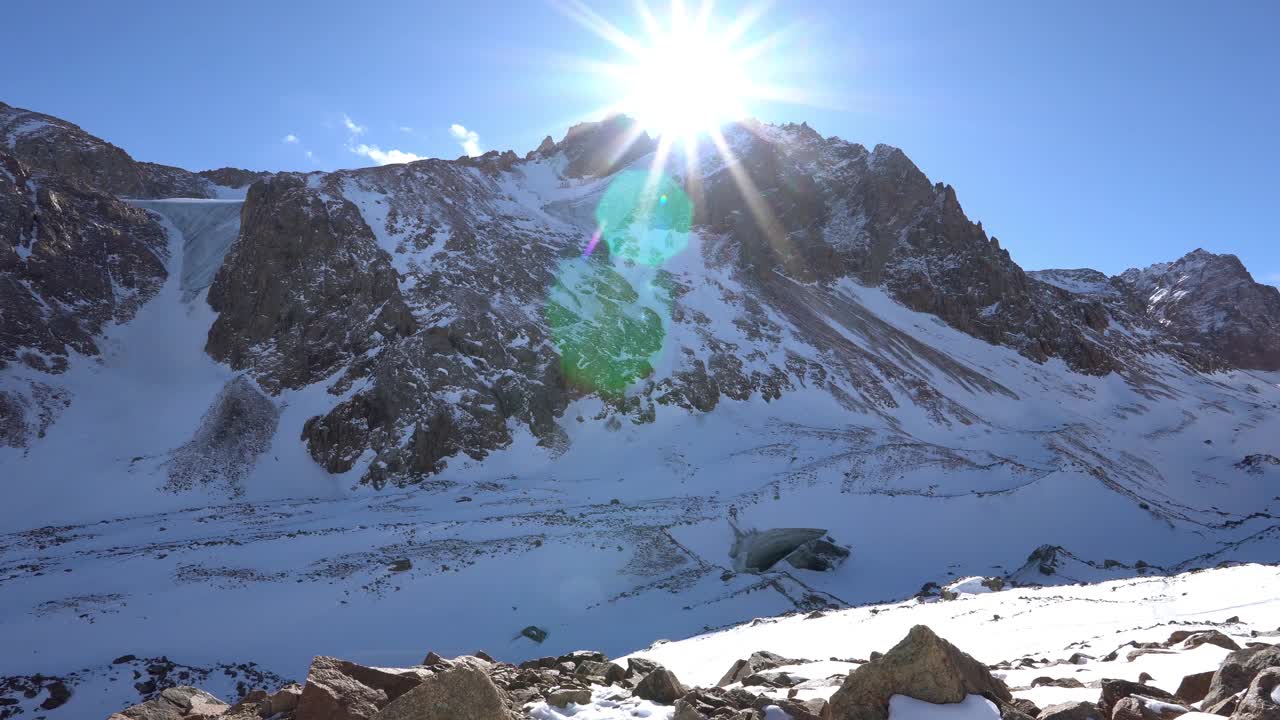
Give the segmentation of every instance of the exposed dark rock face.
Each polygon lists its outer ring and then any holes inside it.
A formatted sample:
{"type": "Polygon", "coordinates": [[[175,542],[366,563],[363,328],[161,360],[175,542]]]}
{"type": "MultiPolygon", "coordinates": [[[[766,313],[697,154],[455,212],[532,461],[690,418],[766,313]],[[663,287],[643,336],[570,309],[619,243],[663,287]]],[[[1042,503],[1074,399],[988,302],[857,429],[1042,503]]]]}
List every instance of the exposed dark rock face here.
{"type": "Polygon", "coordinates": [[[880,144],[872,150],[834,138],[823,139],[805,124],[749,133],[733,148],[741,160],[741,174],[721,173],[706,180],[703,222],[733,234],[740,244],[742,262],[758,273],[780,272],[799,280],[829,282],[849,277],[865,285],[881,286],[909,308],[936,315],[959,330],[994,343],[1007,345],[1037,360],[1059,356],[1079,371],[1104,374],[1112,370],[1114,353],[1099,349],[1105,318],[1089,324],[1090,304],[1052,291],[1028,279],[997,241],[967,219],[951,186],[931,183],[900,149],[880,144]],[[739,189],[744,174],[763,201],[760,209],[752,208],[739,189]]]}
{"type": "Polygon", "coordinates": [[[219,169],[199,171],[197,175],[208,180],[216,185],[231,188],[244,188],[259,180],[270,177],[273,173],[262,171],[253,171],[239,168],[225,167],[219,169]]]}
{"type": "Polygon", "coordinates": [[[1227,366],[1259,370],[1280,370],[1280,290],[1273,286],[1257,283],[1236,256],[1215,254],[1198,249],[1173,262],[1127,271],[1118,277],[1130,294],[1131,301],[1168,334],[1217,358],[1227,366]]]}
{"type": "Polygon", "coordinates": [[[127,322],[158,290],[166,277],[167,240],[161,228],[148,214],[107,195],[83,187],[56,175],[34,174],[12,156],[0,153],[0,305],[6,310],[0,318],[0,368],[18,360],[38,370],[55,373],[65,369],[68,353],[97,354],[95,339],[109,322],[127,322]]]}
{"type": "Polygon", "coordinates": [[[443,459],[463,452],[477,458],[510,442],[507,418],[518,418],[549,443],[559,437],[555,419],[569,400],[558,357],[549,352],[546,330],[536,315],[556,268],[555,235],[516,231],[502,244],[479,242],[495,228],[478,224],[473,211],[484,209],[494,193],[489,181],[451,163],[430,162],[329,176],[314,184],[299,176],[280,176],[253,186],[246,201],[241,234],[209,291],[210,304],[221,313],[209,334],[209,353],[235,367],[250,369],[268,391],[300,387],[342,372],[332,390],[339,393],[364,378],[363,389],[306,425],[303,435],[314,458],[332,472],[345,472],[368,447],[379,455],[364,476],[370,482],[411,479],[437,471],[443,459]],[[423,251],[434,252],[434,262],[424,264],[415,258],[423,251]],[[468,198],[476,204],[463,211],[457,198],[468,198]],[[360,206],[345,198],[344,191],[360,198],[360,206]],[[377,217],[376,230],[365,221],[377,217]]]}
{"type": "Polygon", "coordinates": [[[243,212],[240,238],[233,244],[209,291],[208,302],[220,315],[209,331],[208,354],[240,370],[253,364],[261,383],[268,389],[297,388],[323,378],[382,342],[411,334],[415,326],[399,291],[396,274],[354,205],[345,200],[325,200],[309,192],[305,178],[290,175],[252,187],[243,212]]]}
{"type": "Polygon", "coordinates": [[[122,197],[210,197],[213,191],[209,182],[193,173],[179,168],[136,161],[124,150],[86,132],[76,125],[61,119],[0,103],[0,150],[12,154],[32,169],[56,174],[90,188],[122,197]]]}
{"type": "Polygon", "coordinates": [[[557,148],[569,161],[565,169],[565,176],[573,178],[606,175],[649,153],[656,147],[656,143],[636,125],[634,121],[623,116],[612,116],[600,122],[584,122],[570,128],[562,142],[557,146],[548,147],[546,140],[538,151],[548,154],[557,148]]]}

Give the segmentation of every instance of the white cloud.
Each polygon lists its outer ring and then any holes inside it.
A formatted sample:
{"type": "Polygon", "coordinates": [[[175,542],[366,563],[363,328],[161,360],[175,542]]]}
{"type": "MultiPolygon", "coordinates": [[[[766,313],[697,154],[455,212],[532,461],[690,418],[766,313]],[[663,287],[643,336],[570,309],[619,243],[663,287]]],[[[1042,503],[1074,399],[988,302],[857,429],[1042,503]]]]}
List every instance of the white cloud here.
{"type": "Polygon", "coordinates": [[[456,123],[450,126],[450,133],[459,143],[467,155],[475,157],[482,154],[480,148],[480,140],[479,135],[475,131],[469,130],[462,125],[456,123]]]}
{"type": "Polygon", "coordinates": [[[352,152],[369,158],[381,165],[406,163],[422,159],[422,157],[410,152],[394,149],[385,151],[376,146],[361,143],[350,148],[352,152]]]}
{"type": "Polygon", "coordinates": [[[402,132],[407,133],[411,133],[413,132],[413,128],[408,126],[400,126],[399,129],[402,132]]]}
{"type": "MultiPolygon", "coordinates": [[[[368,128],[356,122],[348,115],[343,113],[343,123],[349,133],[347,148],[350,152],[370,159],[379,165],[398,164],[412,162],[424,158],[412,152],[395,149],[384,150],[378,145],[361,142],[357,142],[358,138],[366,133],[368,128]]],[[[411,132],[411,128],[401,127],[402,131],[411,132]]]]}
{"type": "Polygon", "coordinates": [[[285,136],[281,141],[287,144],[299,144],[299,138],[294,134],[290,133],[285,136]]]}
{"type": "Polygon", "coordinates": [[[314,156],[312,151],[307,149],[304,153],[305,157],[310,160],[310,159],[314,159],[314,156]]]}
{"type": "Polygon", "coordinates": [[[343,114],[343,124],[353,136],[357,136],[366,132],[367,128],[355,122],[350,116],[343,114]]]}

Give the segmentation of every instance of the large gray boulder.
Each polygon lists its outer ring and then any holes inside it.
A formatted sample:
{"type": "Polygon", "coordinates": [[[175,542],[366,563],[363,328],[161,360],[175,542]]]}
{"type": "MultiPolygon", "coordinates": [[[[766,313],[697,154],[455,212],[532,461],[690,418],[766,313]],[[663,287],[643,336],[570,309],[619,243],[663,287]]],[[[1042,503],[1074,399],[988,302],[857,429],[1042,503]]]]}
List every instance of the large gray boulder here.
{"type": "Polygon", "coordinates": [[[1115,705],[1111,716],[1112,720],[1170,720],[1190,712],[1189,708],[1175,703],[1134,694],[1122,699],[1115,705]]]}
{"type": "Polygon", "coordinates": [[[1280,666],[1280,646],[1251,646],[1233,652],[1225,658],[1214,676],[1202,706],[1207,708],[1216,705],[1248,687],[1259,672],[1270,667],[1280,666]]]}
{"type": "Polygon", "coordinates": [[[1110,718],[1120,701],[1133,695],[1139,695],[1144,697],[1167,702],[1176,702],[1172,694],[1158,687],[1125,680],[1111,679],[1103,679],[1101,693],[1098,706],[1105,718],[1110,718]]]}
{"type": "Polygon", "coordinates": [[[199,689],[188,686],[178,686],[165,689],[155,698],[121,711],[118,715],[131,720],[180,720],[184,718],[200,718],[222,715],[228,708],[227,703],[199,689]]]}
{"type": "Polygon", "coordinates": [[[885,654],[853,670],[829,701],[829,720],[887,720],[889,699],[896,694],[937,704],[960,703],[969,694],[981,695],[991,700],[1007,703],[1013,699],[1011,693],[1002,681],[992,676],[986,666],[937,635],[928,626],[918,625],[911,629],[906,637],[885,654]]]}
{"type": "Polygon", "coordinates": [[[418,685],[422,679],[416,675],[404,675],[359,665],[332,657],[318,656],[313,661],[296,708],[296,720],[367,720],[375,716],[380,709],[418,685]]]}
{"type": "Polygon", "coordinates": [[[1232,716],[1232,720],[1280,720],[1280,667],[1272,667],[1259,672],[1240,701],[1232,716]]]}
{"type": "Polygon", "coordinates": [[[652,701],[656,703],[670,705],[685,694],[687,690],[674,674],[664,668],[659,667],[644,677],[635,688],[634,693],[638,697],[652,701]]]}
{"type": "Polygon", "coordinates": [[[486,673],[482,662],[471,658],[460,658],[450,667],[427,678],[420,684],[384,707],[374,718],[378,720],[506,720],[510,717],[501,693],[486,673]]]}
{"type": "Polygon", "coordinates": [[[748,677],[754,674],[786,665],[795,664],[799,662],[768,651],[756,651],[749,658],[736,660],[729,669],[716,684],[718,688],[741,682],[748,677]]]}

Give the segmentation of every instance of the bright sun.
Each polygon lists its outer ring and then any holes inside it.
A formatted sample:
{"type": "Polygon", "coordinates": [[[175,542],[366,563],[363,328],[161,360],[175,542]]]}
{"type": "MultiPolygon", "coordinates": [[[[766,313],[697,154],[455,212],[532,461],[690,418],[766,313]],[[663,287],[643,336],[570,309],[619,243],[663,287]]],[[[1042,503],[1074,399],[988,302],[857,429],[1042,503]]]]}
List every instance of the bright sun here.
{"type": "Polygon", "coordinates": [[[768,86],[763,78],[773,69],[763,56],[775,46],[779,32],[754,41],[749,37],[753,23],[760,18],[759,9],[745,12],[723,23],[716,23],[711,0],[704,0],[691,12],[683,1],[672,0],[669,13],[659,20],[642,1],[636,6],[645,31],[638,37],[629,34],[576,0],[566,0],[565,13],[622,51],[621,61],[611,63],[589,62],[591,69],[607,83],[607,91],[616,91],[618,99],[605,110],[605,114],[620,113],[636,118],[643,130],[671,141],[681,140],[691,146],[701,135],[714,135],[723,124],[751,115],[753,101],[780,99],[778,89],[768,86]]]}
{"type": "Polygon", "coordinates": [[[747,62],[731,45],[727,38],[716,36],[696,20],[673,16],[671,26],[660,30],[651,37],[651,43],[639,48],[632,64],[623,68],[623,82],[628,94],[618,103],[620,111],[635,116],[644,128],[660,135],[687,137],[712,130],[727,122],[747,116],[746,104],[752,92],[746,68],[747,62]]]}

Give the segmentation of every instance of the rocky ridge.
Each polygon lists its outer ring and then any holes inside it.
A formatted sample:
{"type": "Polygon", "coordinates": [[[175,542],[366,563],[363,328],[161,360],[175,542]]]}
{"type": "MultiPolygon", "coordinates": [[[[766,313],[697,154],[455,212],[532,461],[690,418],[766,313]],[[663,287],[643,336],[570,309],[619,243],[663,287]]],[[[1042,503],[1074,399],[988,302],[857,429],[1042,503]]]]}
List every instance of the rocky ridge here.
{"type": "Polygon", "coordinates": [[[151,699],[112,715],[109,720],[273,718],[280,720],[499,720],[642,716],[682,720],[787,718],[791,720],[888,720],[906,698],[925,710],[966,703],[993,720],[1167,720],[1192,713],[1242,720],[1272,720],[1280,709],[1274,690],[1280,682],[1280,646],[1257,642],[1244,649],[1218,631],[1178,630],[1163,642],[1140,643],[1140,650],[1163,653],[1190,650],[1205,642],[1220,643],[1235,650],[1214,670],[1185,677],[1174,694],[1147,682],[1106,679],[1094,686],[1101,691],[1095,702],[1077,700],[1044,707],[1015,694],[1002,678],[1016,666],[1059,671],[1058,677],[1038,677],[1030,686],[1086,687],[1065,671],[1094,659],[1081,653],[1057,666],[1029,658],[986,666],[920,624],[892,648],[867,660],[855,660],[853,670],[811,682],[804,668],[816,662],[761,651],[734,662],[719,683],[710,687],[687,687],[669,669],[637,655],[619,665],[598,652],[583,651],[511,664],[496,661],[483,652],[447,660],[433,652],[412,668],[374,668],[324,656],[314,658],[304,683],[245,692],[231,705],[193,687],[180,686],[160,691],[151,699]],[[799,699],[800,689],[835,688],[825,696],[799,699]]]}
{"type": "Polygon", "coordinates": [[[188,197],[205,198],[218,196],[219,187],[242,188],[267,174],[233,168],[225,168],[197,173],[175,167],[135,160],[124,150],[85,131],[77,125],[56,117],[0,103],[0,150],[16,157],[31,169],[56,174],[87,187],[121,197],[141,198],[188,197]]]}
{"type": "MultiPolygon", "coordinates": [[[[580,258],[592,207],[627,162],[644,163],[651,153],[648,139],[624,149],[625,120],[576,126],[560,143],[547,143],[524,159],[498,152],[465,161],[428,161],[311,176],[280,175],[256,185],[246,202],[244,229],[209,294],[219,316],[210,333],[209,353],[276,390],[325,382],[344,401],[308,423],[302,434],[315,460],[333,472],[346,472],[366,450],[375,453],[362,478],[375,484],[411,482],[437,472],[452,455],[478,459],[511,443],[510,420],[518,422],[549,448],[564,446],[559,416],[574,397],[599,393],[614,409],[601,415],[650,422],[659,404],[710,413],[721,400],[771,399],[804,386],[823,387],[853,411],[893,414],[899,396],[928,409],[940,423],[973,421],[973,413],[937,392],[927,378],[876,347],[901,345],[965,384],[1005,395],[1009,391],[882,325],[836,290],[843,281],[881,288],[907,306],[989,342],[1007,345],[1038,362],[1057,357],[1081,373],[1119,373],[1138,386],[1150,382],[1149,358],[1166,352],[1202,370],[1230,364],[1221,343],[1193,343],[1162,331],[1161,319],[1128,300],[1082,294],[1026,274],[962,211],[950,186],[931,184],[900,150],[822,138],[806,126],[744,126],[727,133],[737,160],[731,168],[716,156],[703,156],[693,177],[667,169],[693,193],[702,259],[691,268],[677,262],[636,274],[637,266],[610,262],[604,242],[592,257],[580,258]],[[675,352],[674,368],[657,374],[652,360],[622,361],[652,354],[670,344],[675,352]],[[871,350],[830,329],[827,317],[871,341],[871,350]],[[767,218],[744,200],[743,184],[767,200],[767,218]],[[717,308],[695,290],[707,282],[718,289],[717,308]],[[710,321],[728,310],[735,328],[710,321]]],[[[1264,345],[1280,335],[1255,323],[1264,345]]]]}

